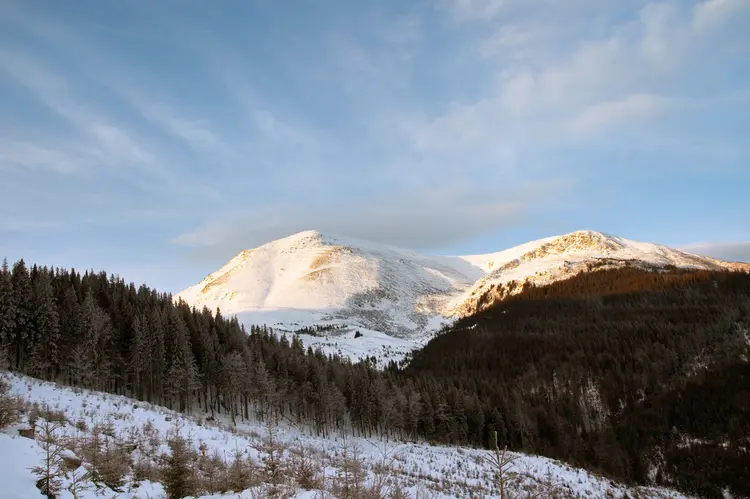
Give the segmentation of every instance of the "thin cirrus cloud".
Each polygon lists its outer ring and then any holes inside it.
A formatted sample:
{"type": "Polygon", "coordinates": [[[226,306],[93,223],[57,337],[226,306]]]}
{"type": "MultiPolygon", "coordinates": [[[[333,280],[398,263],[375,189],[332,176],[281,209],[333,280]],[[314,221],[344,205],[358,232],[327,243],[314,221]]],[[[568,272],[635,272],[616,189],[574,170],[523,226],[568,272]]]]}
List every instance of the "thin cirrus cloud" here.
{"type": "Polygon", "coordinates": [[[87,155],[96,157],[103,161],[113,157],[118,157],[117,165],[146,165],[153,166],[153,158],[150,152],[142,147],[133,137],[105,117],[95,113],[72,98],[65,80],[57,75],[45,69],[32,58],[21,52],[14,53],[6,50],[0,50],[0,61],[6,74],[14,79],[57,115],[68,122],[71,127],[89,140],[92,146],[87,155]]]}
{"type": "MultiPolygon", "coordinates": [[[[0,104],[0,171],[8,178],[0,187],[0,231],[34,237],[50,227],[77,227],[77,237],[103,255],[133,255],[122,268],[160,268],[157,262],[183,252],[216,264],[235,252],[296,230],[314,229],[431,251],[489,237],[491,247],[468,248],[474,252],[492,251],[523,240],[587,226],[624,229],[629,237],[660,240],[659,229],[647,214],[668,211],[676,224],[709,210],[716,216],[736,211],[740,197],[697,195],[708,184],[746,182],[747,147],[739,131],[747,122],[739,111],[748,104],[746,27],[750,14],[746,0],[600,2],[595,0],[442,0],[438,2],[336,2],[290,9],[281,3],[182,4],[177,2],[108,4],[91,1],[69,10],[31,1],[9,0],[0,13],[0,104]],[[665,210],[646,188],[668,192],[671,205],[665,210]],[[102,221],[109,221],[117,235],[102,235],[102,221]],[[671,188],[672,179],[682,179],[681,189],[671,188]],[[622,182],[641,175],[649,180],[622,182]]],[[[48,247],[64,246],[73,255],[76,242],[59,229],[48,247]]],[[[2,251],[17,255],[25,249],[12,238],[3,238],[2,251]]],[[[692,240],[699,236],[675,235],[675,240],[692,240]]]]}

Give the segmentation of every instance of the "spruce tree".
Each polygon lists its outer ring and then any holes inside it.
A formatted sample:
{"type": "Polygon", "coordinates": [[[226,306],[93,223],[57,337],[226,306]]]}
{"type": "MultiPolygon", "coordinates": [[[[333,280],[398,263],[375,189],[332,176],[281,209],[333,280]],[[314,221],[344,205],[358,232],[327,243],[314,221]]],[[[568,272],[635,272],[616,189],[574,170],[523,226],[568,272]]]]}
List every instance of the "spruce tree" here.
{"type": "Polygon", "coordinates": [[[25,367],[25,363],[28,345],[30,339],[31,333],[33,314],[33,294],[30,276],[23,259],[20,259],[13,267],[12,276],[13,294],[15,306],[15,317],[14,332],[12,335],[12,341],[15,352],[15,363],[16,369],[23,371],[25,367]]]}
{"type": "Polygon", "coordinates": [[[65,361],[71,358],[71,355],[76,346],[82,343],[82,331],[80,309],[76,292],[72,284],[64,285],[65,290],[58,302],[58,308],[60,320],[60,330],[61,338],[59,348],[58,356],[61,361],[61,370],[65,378],[69,383],[70,373],[69,364],[65,361]]]}
{"type": "Polygon", "coordinates": [[[114,333],[110,318],[106,312],[94,301],[93,295],[90,291],[86,296],[82,308],[82,318],[81,323],[84,342],[92,371],[93,387],[100,389],[106,389],[112,377],[112,365],[111,356],[113,352],[112,339],[114,333]]]}
{"type": "MultiPolygon", "coordinates": [[[[7,259],[4,259],[0,273],[0,351],[4,352],[10,365],[11,349],[16,329],[15,325],[16,321],[16,306],[11,278],[11,274],[8,267],[7,259]]],[[[15,365],[15,360],[11,365],[15,365]]]]}
{"type": "Polygon", "coordinates": [[[151,377],[153,385],[154,397],[150,402],[155,402],[162,403],[164,399],[164,395],[166,372],[166,360],[165,337],[162,315],[158,308],[154,308],[149,316],[148,327],[149,344],[151,351],[151,377]]]}
{"type": "Polygon", "coordinates": [[[38,275],[35,285],[35,306],[33,319],[35,343],[33,348],[34,356],[39,364],[39,375],[48,379],[57,375],[60,363],[59,353],[60,335],[60,329],[59,318],[54,296],[54,291],[47,270],[43,268],[38,275]]]}
{"type": "Polygon", "coordinates": [[[134,390],[139,399],[143,399],[145,392],[150,398],[151,392],[151,370],[152,360],[151,355],[152,351],[150,347],[148,333],[148,321],[143,317],[138,315],[134,317],[132,325],[133,333],[133,342],[131,350],[130,371],[134,378],[134,390]]]}
{"type": "Polygon", "coordinates": [[[193,479],[194,475],[191,468],[191,463],[195,462],[197,458],[188,441],[179,434],[179,429],[175,429],[175,433],[167,442],[170,452],[165,461],[165,465],[162,471],[163,483],[168,499],[180,499],[197,494],[197,485],[193,479]]]}

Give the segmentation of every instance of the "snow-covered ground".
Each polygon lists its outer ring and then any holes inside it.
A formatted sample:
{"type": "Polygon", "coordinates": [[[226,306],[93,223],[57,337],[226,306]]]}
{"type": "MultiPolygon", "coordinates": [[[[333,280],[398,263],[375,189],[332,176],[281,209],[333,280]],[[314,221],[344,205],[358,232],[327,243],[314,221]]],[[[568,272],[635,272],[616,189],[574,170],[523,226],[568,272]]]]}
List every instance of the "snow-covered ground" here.
{"type": "Polygon", "coordinates": [[[611,267],[626,263],[650,267],[672,266],[705,269],[742,268],[742,264],[732,264],[689,254],[663,246],[629,240],[593,231],[584,231],[532,241],[497,253],[465,256],[426,256],[407,250],[339,236],[324,235],[314,231],[305,231],[240,253],[221,268],[197,284],[179,293],[177,297],[196,307],[220,308],[224,314],[237,314],[244,324],[269,325],[288,333],[304,327],[324,324],[346,326],[317,336],[302,336],[304,344],[319,346],[327,353],[341,353],[356,359],[366,356],[385,357],[382,361],[397,360],[429,340],[442,326],[458,317],[470,314],[487,303],[518,291],[526,281],[541,285],[570,277],[606,260],[611,267]],[[355,339],[353,330],[368,331],[367,340],[355,339]]]}
{"type": "MultiPolygon", "coordinates": [[[[142,428],[148,421],[159,434],[163,442],[169,433],[176,431],[188,438],[195,448],[204,445],[209,454],[215,453],[228,459],[237,449],[257,461],[263,457],[256,447],[268,430],[261,424],[253,422],[238,423],[236,430],[218,418],[216,422],[208,423],[201,417],[187,417],[160,407],[117,396],[95,392],[76,390],[24,377],[7,375],[14,393],[29,401],[63,412],[71,423],[63,430],[68,436],[87,437],[84,428],[103,423],[111,423],[116,439],[132,442],[134,429],[142,428]]],[[[493,471],[484,459],[485,451],[456,447],[442,447],[410,442],[398,442],[349,437],[346,442],[349,449],[358,448],[368,470],[368,480],[375,480],[379,463],[388,462],[391,476],[413,497],[496,497],[497,492],[493,487],[493,471]]],[[[518,478],[517,488],[554,487],[564,497],[624,497],[640,493],[642,497],[686,497],[671,491],[654,488],[630,488],[560,462],[537,456],[514,454],[518,459],[511,465],[518,478]]],[[[29,468],[41,462],[41,452],[38,442],[17,436],[12,428],[0,433],[0,481],[3,499],[23,499],[39,496],[29,468]]],[[[289,449],[307,448],[321,466],[328,481],[337,474],[337,457],[341,455],[345,442],[341,434],[325,438],[312,435],[309,430],[282,424],[276,428],[278,441],[289,449]]],[[[80,497],[84,499],[110,497],[159,499],[165,496],[161,484],[148,482],[136,483],[130,477],[120,493],[92,487],[80,497]]],[[[211,497],[251,498],[253,490],[239,493],[211,497]]],[[[297,490],[295,497],[315,497],[315,491],[297,490]]],[[[166,446],[162,444],[159,452],[167,452],[166,446]]],[[[72,497],[65,492],[61,497],[72,497]]]]}

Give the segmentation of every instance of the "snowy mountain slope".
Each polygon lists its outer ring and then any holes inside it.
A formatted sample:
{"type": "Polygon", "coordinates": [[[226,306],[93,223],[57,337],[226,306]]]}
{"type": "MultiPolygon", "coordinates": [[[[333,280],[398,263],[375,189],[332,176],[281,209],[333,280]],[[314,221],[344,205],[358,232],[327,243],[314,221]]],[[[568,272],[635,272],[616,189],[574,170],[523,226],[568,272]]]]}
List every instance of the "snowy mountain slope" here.
{"type": "Polygon", "coordinates": [[[220,308],[226,314],[242,313],[246,319],[276,315],[285,323],[289,315],[297,317],[301,325],[318,323],[322,320],[344,322],[402,337],[420,333],[430,329],[443,301],[464,290],[484,274],[481,269],[460,258],[424,256],[408,251],[346,238],[326,236],[314,231],[307,231],[242,252],[198,284],[181,292],[177,297],[196,307],[220,308]]]}
{"type": "MultiPolygon", "coordinates": [[[[88,439],[95,424],[112,425],[107,434],[116,442],[138,443],[132,460],[154,459],[169,452],[164,440],[176,430],[197,450],[202,444],[208,456],[217,455],[226,462],[231,462],[235,450],[258,464],[265,455],[257,449],[267,433],[266,425],[253,421],[239,422],[234,429],[218,415],[215,422],[196,415],[191,417],[129,398],[85,390],[74,389],[22,376],[8,375],[13,392],[29,402],[63,412],[69,422],[61,431],[62,441],[88,439]],[[147,436],[142,431],[147,422],[155,431],[147,436]],[[139,451],[155,447],[153,454],[139,451]]],[[[445,447],[354,437],[349,436],[346,441],[350,448],[359,448],[368,482],[374,480],[384,461],[383,455],[388,452],[388,473],[392,480],[399,483],[410,497],[460,498],[465,497],[498,497],[491,467],[482,458],[486,451],[456,447],[445,447]]],[[[517,475],[517,482],[511,486],[512,490],[540,493],[540,488],[552,485],[561,497],[597,498],[602,497],[622,498],[629,497],[682,498],[687,496],[667,489],[647,487],[630,487],[548,458],[512,453],[518,457],[509,470],[517,475]]],[[[0,433],[0,480],[3,498],[17,499],[40,496],[29,468],[40,463],[42,454],[38,441],[22,438],[11,428],[0,433]]],[[[339,471],[337,465],[345,442],[341,435],[333,434],[327,438],[312,436],[310,430],[283,423],[275,428],[277,441],[285,453],[304,448],[313,455],[325,477],[324,485],[327,489],[339,471]]],[[[166,495],[161,484],[138,480],[128,473],[125,485],[117,491],[85,481],[88,489],[79,495],[80,499],[106,498],[141,499],[164,499],[166,495]]],[[[250,489],[222,495],[201,496],[205,498],[250,498],[259,496],[259,490],[250,489]]],[[[291,497],[300,498],[322,497],[321,492],[301,490],[298,486],[291,497]]],[[[64,490],[60,497],[71,498],[69,491],[64,490]]],[[[71,482],[67,477],[63,482],[63,490],[71,482]]]]}
{"type": "Polygon", "coordinates": [[[542,285],[571,276],[578,272],[629,265],[656,270],[668,266],[702,269],[750,270],[750,264],[735,264],[689,254],[661,245],[634,241],[593,231],[584,231],[532,241],[497,253],[463,256],[426,256],[407,250],[339,236],[327,236],[315,231],[305,231],[240,253],[221,268],[175,297],[197,307],[220,308],[224,314],[237,314],[245,324],[267,324],[282,330],[293,331],[318,324],[331,327],[321,337],[305,336],[305,343],[321,346],[328,352],[337,352],[357,358],[372,355],[396,359],[427,341],[435,331],[454,318],[470,314],[521,290],[524,281],[542,285]],[[354,337],[358,329],[366,338],[354,337]]]}
{"type": "Polygon", "coordinates": [[[521,290],[524,283],[528,282],[538,285],[544,285],[570,277],[580,272],[620,267],[628,265],[650,270],[657,270],[671,266],[679,268],[711,270],[739,270],[750,271],[750,264],[726,262],[706,257],[697,256],[661,245],[630,240],[594,231],[579,231],[567,235],[544,239],[516,247],[499,254],[502,258],[496,258],[492,269],[466,291],[454,298],[446,313],[456,316],[469,315],[521,290]]]}
{"type": "Polygon", "coordinates": [[[485,274],[490,272],[512,260],[516,259],[529,252],[534,250],[540,246],[556,239],[556,237],[551,237],[525,243],[496,253],[473,255],[468,255],[457,257],[468,262],[474,266],[481,268],[485,274]]]}

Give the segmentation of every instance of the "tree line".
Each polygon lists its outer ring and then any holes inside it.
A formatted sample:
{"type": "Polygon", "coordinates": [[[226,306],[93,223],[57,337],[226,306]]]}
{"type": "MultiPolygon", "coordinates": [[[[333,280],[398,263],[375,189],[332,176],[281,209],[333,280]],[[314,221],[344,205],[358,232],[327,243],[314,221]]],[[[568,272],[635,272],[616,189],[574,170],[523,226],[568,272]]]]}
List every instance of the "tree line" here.
{"type": "Polygon", "coordinates": [[[750,495],[746,463],[750,420],[742,403],[750,394],[748,375],[750,312],[750,276],[740,273],[667,270],[655,273],[633,268],[589,272],[545,287],[525,286],[521,294],[453,325],[415,354],[409,364],[378,371],[371,362],[353,363],[346,359],[305,348],[298,338],[279,335],[266,326],[245,326],[218,311],[196,310],[168,295],[100,273],[31,266],[21,261],[0,270],[0,362],[12,370],[55,381],[124,395],[186,412],[199,410],[207,414],[229,414],[231,418],[280,419],[308,426],[320,436],[335,432],[488,447],[496,431],[498,446],[560,458],[625,481],[645,483],[651,480],[705,495],[716,495],[724,486],[739,495],[750,495]],[[701,395],[711,392],[711,405],[701,403],[701,395]],[[697,457],[710,458],[716,466],[705,466],[697,457]]]}

